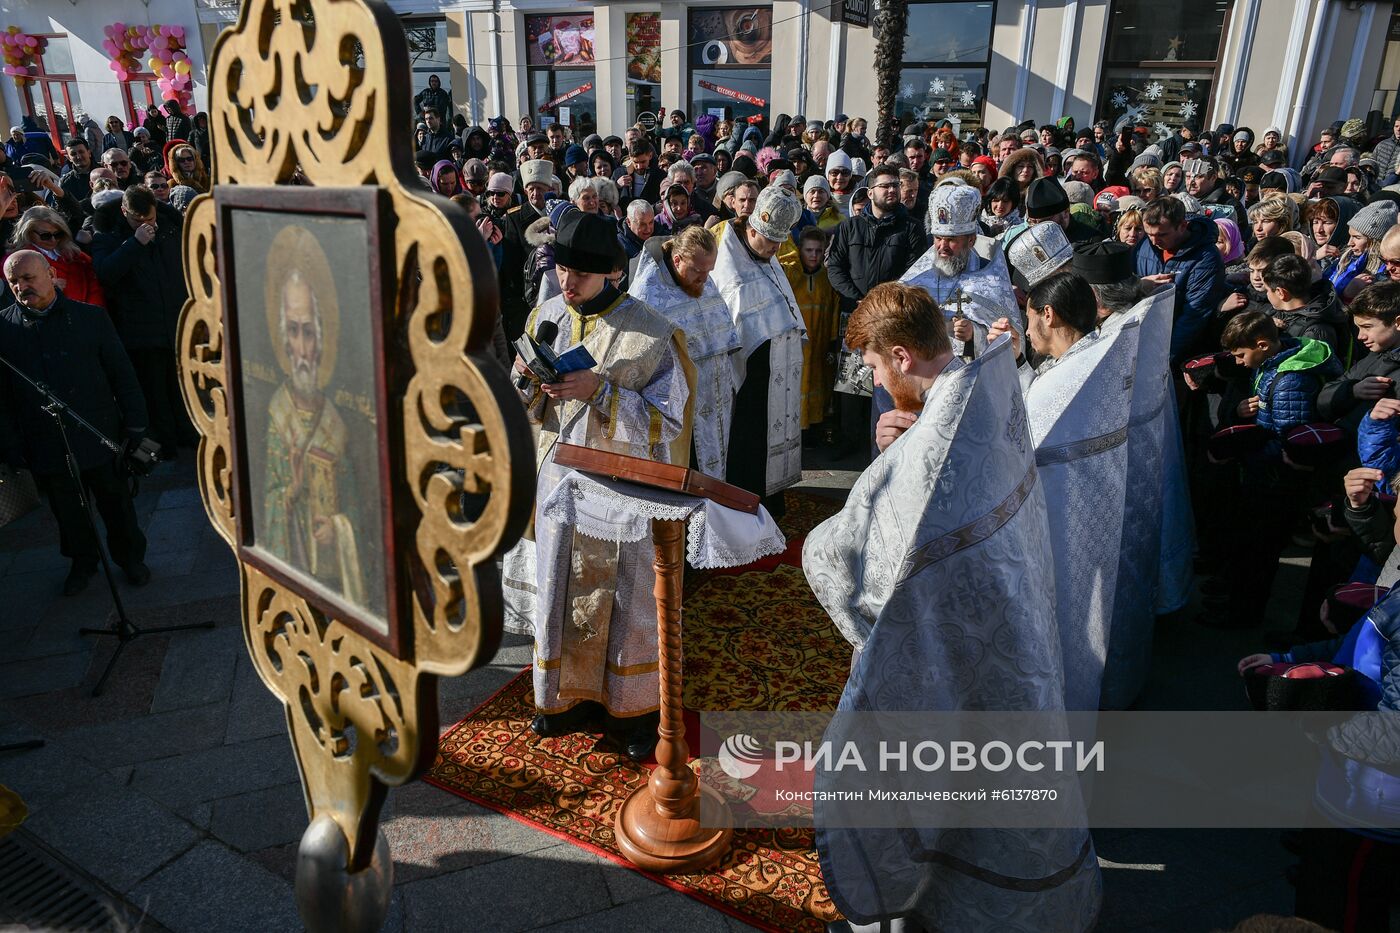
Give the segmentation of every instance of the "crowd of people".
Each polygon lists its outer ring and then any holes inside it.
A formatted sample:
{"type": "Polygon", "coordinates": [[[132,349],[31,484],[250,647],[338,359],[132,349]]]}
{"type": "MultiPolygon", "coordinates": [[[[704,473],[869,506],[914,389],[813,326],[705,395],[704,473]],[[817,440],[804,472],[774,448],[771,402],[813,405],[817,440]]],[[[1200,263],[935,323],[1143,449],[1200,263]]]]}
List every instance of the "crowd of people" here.
{"type": "MultiPolygon", "coordinates": [[[[496,266],[500,311],[493,348],[539,434],[539,502],[567,472],[552,461],[556,441],[692,466],[755,493],[778,518],[808,456],[864,467],[863,487],[803,555],[812,588],[856,651],[852,683],[868,691],[885,605],[930,562],[904,558],[919,548],[919,509],[946,509],[948,473],[918,446],[951,443],[950,464],[980,442],[938,433],[978,391],[995,394],[1011,443],[1023,433],[1035,451],[993,457],[976,484],[1029,497],[1024,477],[998,474],[1026,455],[1038,484],[1055,597],[1043,611],[1063,665],[1028,694],[1058,709],[1128,708],[1143,689],[1155,617],[1182,610],[1200,579],[1200,625],[1254,629],[1262,642],[1238,669],[1320,660],[1356,669],[1372,686],[1370,708],[1400,707],[1400,605],[1388,595],[1400,567],[1393,492],[1400,463],[1400,125],[1350,119],[1327,128],[1303,158],[1291,158],[1280,130],[1184,125],[1155,141],[1146,126],[1026,124],[959,137],[947,120],[874,128],[863,117],[722,119],[673,111],[656,127],[572,138],[566,126],[495,118],[471,127],[434,78],[415,102],[414,159],[421,186],[466,210],[496,266]],[[1282,552],[1292,543],[1311,549],[1311,573],[1291,631],[1266,645],[1262,628],[1282,552]],[[532,340],[561,353],[581,343],[595,363],[546,382],[525,357],[532,340]]],[[[182,210],[210,185],[208,119],[170,104],[137,127],[79,119],[60,152],[33,123],[14,128],[0,158],[0,222],[10,300],[0,315],[0,351],[114,438],[155,438],[168,458],[196,439],[180,396],[174,332],[186,296],[181,247],[182,210]]],[[[658,683],[650,542],[604,543],[541,521],[505,558],[506,625],[535,639],[536,734],[607,731],[633,759],[647,759],[656,744],[658,683]]],[[[72,567],[63,591],[77,594],[97,569],[97,544],[74,503],[60,437],[26,385],[0,370],[0,461],[30,468],[50,501],[72,567]]],[[[74,457],[105,524],[112,558],[137,585],[150,577],[129,494],[102,445],[76,434],[74,457]]],[[[1394,908],[1371,878],[1396,866],[1396,836],[1378,831],[1341,850],[1359,875],[1364,919],[1394,908]]],[[[1099,889],[1091,855],[1066,867],[1046,850],[1039,865],[1070,911],[1091,924],[1099,889]]],[[[953,691],[945,699],[997,708],[998,696],[953,691]]],[[[1314,919],[1326,923],[1350,906],[1324,897],[1314,919]]]]}

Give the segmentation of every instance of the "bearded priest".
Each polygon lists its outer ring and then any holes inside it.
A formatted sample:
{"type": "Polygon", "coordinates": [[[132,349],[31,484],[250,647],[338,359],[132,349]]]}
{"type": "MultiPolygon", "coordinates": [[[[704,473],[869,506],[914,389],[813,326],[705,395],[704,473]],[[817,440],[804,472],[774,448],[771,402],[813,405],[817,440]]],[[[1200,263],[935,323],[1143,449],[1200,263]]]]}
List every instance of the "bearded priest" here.
{"type": "MultiPolygon", "coordinates": [[[[825,739],[836,747],[863,729],[864,716],[880,712],[1060,711],[1063,703],[1064,677],[1051,595],[1055,586],[1047,514],[1010,339],[996,341],[966,365],[953,353],[941,310],[924,289],[888,282],[873,289],[851,316],[846,337],[910,421],[858,479],[840,513],[815,528],[803,548],[803,570],[819,601],[854,649],[851,674],[825,739]]],[[[1020,931],[1088,931],[1095,924],[1102,892],[1097,862],[1087,829],[1004,829],[850,828],[818,801],[815,816],[823,874],[834,902],[854,930],[1020,931]]]]}
{"type": "Polygon", "coordinates": [[[764,506],[775,519],[785,514],[782,491],[801,480],[801,420],[803,349],[806,333],[799,307],[786,275],[775,257],[803,212],[795,195],[776,184],[761,192],[752,215],[731,221],[719,241],[719,255],[712,276],[741,338],[741,351],[734,357],[739,389],[735,399],[726,473],[726,480],[763,497],[764,506]]]}
{"type": "MultiPolygon", "coordinates": [[[[630,544],[601,541],[537,515],[534,541],[522,540],[505,558],[506,628],[535,638],[533,682],[536,711],[530,728],[544,738],[604,727],[630,757],[639,761],[650,755],[656,743],[659,702],[658,655],[651,537],[630,544]]],[[[610,223],[594,214],[570,209],[558,220],[555,253],[561,292],[530,314],[525,329],[538,339],[542,322],[552,322],[558,330],[550,345],[559,354],[580,342],[597,362],[595,368],[568,373],[555,383],[542,383],[517,358],[517,387],[530,419],[539,429],[537,503],[543,502],[568,470],[554,463],[555,444],[562,442],[666,462],[685,462],[689,452],[694,371],[678,328],[639,301],[618,291],[609,281],[622,252],[610,223]]]]}
{"type": "Polygon", "coordinates": [[[724,300],[710,276],[719,255],[714,233],[698,225],[687,227],[672,239],[650,238],[644,246],[628,293],[667,319],[684,333],[687,352],[697,368],[697,379],[694,412],[694,443],[690,462],[704,474],[725,477],[734,398],[738,388],[735,359],[741,348],[738,332],[724,300]]]}

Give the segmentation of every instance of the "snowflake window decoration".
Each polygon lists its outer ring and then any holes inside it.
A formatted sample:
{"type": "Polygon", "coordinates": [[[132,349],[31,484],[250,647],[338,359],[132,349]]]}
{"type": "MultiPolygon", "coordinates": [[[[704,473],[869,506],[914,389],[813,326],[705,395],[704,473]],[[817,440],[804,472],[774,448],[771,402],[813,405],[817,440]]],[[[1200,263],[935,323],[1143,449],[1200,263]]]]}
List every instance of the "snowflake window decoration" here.
{"type": "Polygon", "coordinates": [[[1196,113],[1198,108],[1194,102],[1187,100],[1182,103],[1178,111],[1184,119],[1191,119],[1196,113]]]}
{"type": "Polygon", "coordinates": [[[969,90],[965,90],[961,92],[959,99],[961,106],[965,108],[970,108],[974,106],[976,101],[976,97],[973,91],[969,90]]]}
{"type": "Polygon", "coordinates": [[[1112,105],[1115,109],[1120,110],[1127,108],[1128,104],[1128,98],[1126,93],[1120,90],[1113,93],[1111,100],[1112,105]]]}
{"type": "Polygon", "coordinates": [[[915,94],[915,87],[910,83],[904,83],[900,89],[900,97],[907,99],[912,99],[915,94]]]}
{"type": "Polygon", "coordinates": [[[1153,125],[1153,130],[1159,138],[1163,139],[1168,137],[1172,134],[1170,129],[1164,122],[1158,122],[1153,125]]]}
{"type": "Polygon", "coordinates": [[[1163,94],[1165,90],[1161,82],[1153,81],[1146,86],[1143,91],[1143,96],[1150,100],[1154,101],[1160,98],[1163,94]]]}
{"type": "Polygon", "coordinates": [[[1194,90],[1197,86],[1197,81],[1193,79],[1187,81],[1185,86],[1189,90],[1194,90]]]}
{"type": "Polygon", "coordinates": [[[1145,108],[1139,105],[1135,105],[1128,108],[1124,115],[1124,119],[1127,125],[1132,125],[1137,123],[1143,119],[1145,115],[1145,108]]]}
{"type": "Polygon", "coordinates": [[[929,83],[929,91],[931,94],[938,95],[943,94],[945,89],[945,84],[943,80],[939,78],[934,78],[929,83]]]}

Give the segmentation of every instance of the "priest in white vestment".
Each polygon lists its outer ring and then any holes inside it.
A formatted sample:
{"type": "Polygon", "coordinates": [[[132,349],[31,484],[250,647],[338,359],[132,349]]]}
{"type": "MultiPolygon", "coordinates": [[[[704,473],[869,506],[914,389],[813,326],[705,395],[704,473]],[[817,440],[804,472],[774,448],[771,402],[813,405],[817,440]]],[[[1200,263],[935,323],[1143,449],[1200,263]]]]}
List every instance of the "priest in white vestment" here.
{"type": "Polygon", "coordinates": [[[781,492],[801,480],[802,347],[807,335],[798,303],[776,256],[803,211],[795,195],[777,185],[764,189],[749,217],[730,221],[719,239],[719,256],[711,276],[727,306],[740,336],[741,350],[734,358],[739,386],[734,405],[725,479],[762,497],[764,505],[775,519],[785,512],[781,492]]]}
{"type": "Polygon", "coordinates": [[[1098,710],[1113,612],[1126,491],[1127,441],[1138,327],[1125,327],[1105,336],[1097,331],[1097,304],[1091,286],[1076,273],[1062,269],[1034,284],[1027,298],[1027,340],[1044,361],[1035,371],[1023,364],[1021,373],[1036,458],[1050,509],[1050,529],[1056,581],[1056,617],[1064,666],[1066,710],[1098,710]]]}
{"type": "Polygon", "coordinates": [[[1180,446],[1178,422],[1173,410],[1169,352],[1175,287],[1162,286],[1147,294],[1136,272],[1130,247],[1110,240],[1076,246],[1072,268],[1089,282],[1096,296],[1101,339],[1125,328],[1137,328],[1138,336],[1127,444],[1128,456],[1125,504],[1117,580],[1099,708],[1126,710],[1143,690],[1150,668],[1153,633],[1158,610],[1160,580],[1175,571],[1167,568],[1184,560],[1189,574],[1193,544],[1189,501],[1182,504],[1166,501],[1167,490],[1178,483],[1186,489],[1181,461],[1167,454],[1169,445],[1180,446]],[[1186,514],[1165,522],[1167,508],[1184,508],[1186,514]]]}
{"type": "MultiPolygon", "coordinates": [[[[929,248],[902,276],[900,282],[926,290],[946,320],[955,355],[971,359],[986,350],[989,327],[1004,317],[1020,333],[1022,326],[1005,258],[997,240],[979,234],[978,218],[982,207],[977,189],[964,185],[944,184],[934,189],[929,198],[926,227],[933,240],[929,248]]],[[[872,423],[879,425],[879,418],[895,408],[885,390],[877,388],[872,399],[872,423]]]]}
{"type": "MultiPolygon", "coordinates": [[[[506,628],[534,638],[534,732],[547,737],[605,727],[631,758],[644,759],[654,749],[659,705],[658,661],[652,540],[621,544],[590,538],[537,514],[533,541],[523,540],[506,556],[505,567],[506,628]]],[[[558,326],[551,347],[558,353],[582,342],[598,366],[565,375],[559,382],[541,385],[517,359],[516,373],[526,379],[520,395],[532,422],[539,426],[537,504],[544,501],[568,470],[554,463],[555,445],[561,442],[668,462],[687,457],[690,443],[690,410],[694,373],[678,328],[637,300],[616,290],[606,278],[616,267],[621,249],[606,219],[574,209],[558,221],[555,251],[562,293],[531,312],[525,330],[538,338],[544,321],[558,326]]]]}
{"type": "MultiPolygon", "coordinates": [[[[862,712],[1060,711],[1064,694],[1046,506],[1009,338],[996,341],[970,364],[955,358],[943,320],[925,291],[889,282],[872,290],[851,317],[846,336],[911,420],[856,482],[842,511],[813,530],[803,548],[803,568],[817,598],[855,650],[851,673],[827,739],[839,742],[840,730],[862,712]]],[[[1094,928],[1101,898],[1101,879],[1088,829],[846,829],[822,815],[827,804],[816,802],[817,844],[829,893],[854,929],[1079,933],[1094,928]]]]}
{"type": "Polygon", "coordinates": [[[707,475],[724,478],[734,400],[738,388],[735,359],[741,348],[738,332],[725,301],[710,276],[718,257],[718,247],[712,231],[692,225],[670,240],[651,239],[644,245],[628,292],[684,332],[687,352],[696,367],[697,380],[694,407],[694,466],[707,475]]]}

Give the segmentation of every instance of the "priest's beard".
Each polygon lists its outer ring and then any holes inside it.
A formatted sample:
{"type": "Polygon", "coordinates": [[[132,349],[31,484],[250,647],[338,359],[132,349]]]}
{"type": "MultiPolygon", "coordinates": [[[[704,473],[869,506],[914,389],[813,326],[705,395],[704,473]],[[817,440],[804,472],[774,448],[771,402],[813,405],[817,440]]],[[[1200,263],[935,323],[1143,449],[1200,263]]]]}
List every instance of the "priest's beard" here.
{"type": "Polygon", "coordinates": [[[965,252],[956,254],[949,258],[945,259],[935,254],[932,261],[934,267],[943,277],[954,278],[962,274],[968,266],[970,258],[970,253],[965,252]]]}
{"type": "Polygon", "coordinates": [[[921,413],[924,404],[922,395],[915,383],[910,377],[895,369],[889,369],[883,381],[885,390],[889,393],[894,404],[895,409],[916,414],[921,413]]]}

